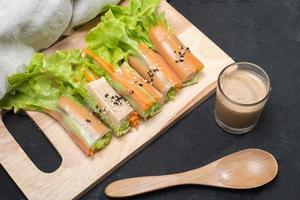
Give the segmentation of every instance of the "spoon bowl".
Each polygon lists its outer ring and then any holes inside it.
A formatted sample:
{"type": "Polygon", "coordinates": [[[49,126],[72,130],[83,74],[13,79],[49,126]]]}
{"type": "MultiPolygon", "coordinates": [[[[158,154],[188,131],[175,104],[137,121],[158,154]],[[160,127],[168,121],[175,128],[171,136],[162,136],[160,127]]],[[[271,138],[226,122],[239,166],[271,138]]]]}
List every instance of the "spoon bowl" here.
{"type": "Polygon", "coordinates": [[[268,183],[276,177],[278,170],[277,160],[268,152],[258,149],[246,149],[226,156],[200,168],[185,172],[175,174],[156,176],[152,176],[132,178],[117,181],[112,183],[106,187],[105,192],[107,196],[120,198],[127,197],[173,186],[180,185],[194,184],[235,189],[249,189],[258,187],[268,183]]]}
{"type": "Polygon", "coordinates": [[[219,178],[219,180],[225,187],[237,189],[248,189],[258,187],[263,185],[269,182],[274,179],[278,171],[278,167],[276,159],[268,152],[257,149],[247,149],[230,155],[220,160],[219,161],[216,166],[216,173],[219,178]]]}

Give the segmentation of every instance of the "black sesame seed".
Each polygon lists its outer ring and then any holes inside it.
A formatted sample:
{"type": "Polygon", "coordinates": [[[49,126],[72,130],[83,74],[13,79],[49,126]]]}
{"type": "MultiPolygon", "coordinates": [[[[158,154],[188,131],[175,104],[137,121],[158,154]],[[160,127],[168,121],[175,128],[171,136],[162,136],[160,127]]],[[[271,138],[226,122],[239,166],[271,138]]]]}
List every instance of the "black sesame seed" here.
{"type": "Polygon", "coordinates": [[[148,76],[151,77],[155,76],[154,75],[152,72],[148,72],[148,76]]]}
{"type": "Polygon", "coordinates": [[[91,120],[87,119],[86,120],[87,123],[91,123],[91,120]]]}
{"type": "Polygon", "coordinates": [[[109,94],[105,94],[105,98],[108,98],[109,94]]]}
{"type": "Polygon", "coordinates": [[[141,83],[138,84],[140,85],[138,86],[143,87],[143,84],[141,83]]]}
{"type": "Polygon", "coordinates": [[[129,93],[129,95],[133,95],[134,93],[134,91],[132,89],[129,93]]]}

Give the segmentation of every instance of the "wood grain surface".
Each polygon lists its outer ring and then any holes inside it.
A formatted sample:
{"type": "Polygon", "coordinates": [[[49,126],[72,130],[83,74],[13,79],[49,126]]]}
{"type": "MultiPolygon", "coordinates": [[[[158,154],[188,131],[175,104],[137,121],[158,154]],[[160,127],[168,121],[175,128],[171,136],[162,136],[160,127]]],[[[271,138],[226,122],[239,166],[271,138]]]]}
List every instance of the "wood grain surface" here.
{"type": "MultiPolygon", "coordinates": [[[[183,89],[176,98],[176,100],[165,105],[162,112],[132,131],[124,137],[118,139],[113,138],[110,145],[102,151],[91,157],[87,157],[70,138],[63,128],[53,119],[46,114],[35,112],[27,112],[43,131],[46,136],[60,154],[62,158],[62,163],[58,170],[52,173],[45,173],[40,171],[33,163],[8,131],[0,119],[0,160],[1,164],[16,183],[28,199],[72,199],[77,198],[95,184],[100,181],[140,150],[152,141],[193,108],[201,103],[215,91],[215,82],[220,71],[227,65],[234,61],[216,45],[171,6],[163,0],[159,9],[165,12],[168,22],[175,30],[177,35],[187,47],[188,45],[192,51],[205,65],[205,69],[199,75],[199,83],[183,89]]],[[[68,37],[49,48],[46,52],[50,53],[56,50],[60,50],[74,48],[81,48],[85,46],[84,37],[89,29],[95,25],[98,20],[94,20],[68,37]]]]}

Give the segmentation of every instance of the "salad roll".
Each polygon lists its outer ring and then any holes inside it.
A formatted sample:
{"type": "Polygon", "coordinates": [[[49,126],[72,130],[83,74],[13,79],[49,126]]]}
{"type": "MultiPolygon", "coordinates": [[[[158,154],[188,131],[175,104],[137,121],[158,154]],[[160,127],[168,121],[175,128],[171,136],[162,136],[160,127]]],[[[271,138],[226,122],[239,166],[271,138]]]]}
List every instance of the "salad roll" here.
{"type": "Polygon", "coordinates": [[[166,101],[174,99],[176,91],[181,86],[182,82],[161,56],[148,47],[144,43],[140,43],[139,46],[137,55],[129,55],[128,58],[129,63],[143,78],[147,80],[147,82],[153,85],[164,97],[166,101]]]}
{"type": "Polygon", "coordinates": [[[147,119],[153,116],[160,111],[162,107],[163,99],[162,95],[151,85],[144,79],[133,69],[125,62],[120,66],[115,69],[113,65],[107,62],[98,56],[88,49],[84,49],[84,52],[89,56],[93,58],[95,62],[99,64],[99,67],[105,72],[105,77],[109,84],[121,95],[125,98],[139,115],[145,119],[147,119]]]}
{"type": "MultiPolygon", "coordinates": [[[[109,85],[104,77],[99,79],[88,83],[87,89],[89,93],[96,101],[101,113],[107,114],[107,119],[103,120],[112,127],[116,136],[120,136],[126,133],[130,130],[130,120],[134,115],[133,113],[134,111],[126,100],[116,93],[116,91],[109,85]]],[[[134,124],[138,124],[138,122],[134,122],[134,124]]],[[[137,120],[139,119],[134,119],[137,120]]]]}
{"type": "Polygon", "coordinates": [[[98,151],[105,147],[109,144],[111,137],[111,129],[108,128],[98,119],[84,107],[70,98],[63,96],[58,99],[57,103],[58,109],[54,111],[49,111],[49,114],[53,117],[58,120],[58,121],[68,132],[70,136],[80,147],[87,155],[92,155],[98,151]]]}
{"type": "Polygon", "coordinates": [[[168,32],[163,26],[158,25],[152,27],[149,32],[149,38],[153,44],[155,49],[166,61],[172,68],[178,76],[183,82],[187,82],[194,79],[197,72],[203,68],[203,64],[193,55],[188,47],[184,46],[180,40],[173,34],[168,32]]]}

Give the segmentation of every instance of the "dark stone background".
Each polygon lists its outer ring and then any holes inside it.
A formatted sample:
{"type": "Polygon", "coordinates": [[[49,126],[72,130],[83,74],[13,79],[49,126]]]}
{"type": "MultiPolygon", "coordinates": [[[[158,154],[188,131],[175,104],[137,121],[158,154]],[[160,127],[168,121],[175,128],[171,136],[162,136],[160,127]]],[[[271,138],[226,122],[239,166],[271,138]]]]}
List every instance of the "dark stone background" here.
{"type": "MultiPolygon", "coordinates": [[[[226,199],[230,200],[249,199],[261,200],[266,199],[298,199],[300,194],[300,93],[300,0],[183,0],[171,0],[170,3],[233,58],[237,61],[250,61],[262,66],[270,76],[273,88],[271,96],[258,126],[249,134],[241,136],[230,135],[219,129],[215,123],[213,115],[214,103],[214,95],[179,122],[163,135],[86,194],[82,199],[106,199],[103,192],[105,186],[115,180],[134,176],[155,175],[179,172],[202,166],[232,152],[247,148],[259,148],[269,151],[277,158],[279,166],[279,174],[273,182],[261,188],[250,190],[240,191],[220,189],[198,186],[183,186],[143,195],[131,199],[199,199],[208,200],[226,199]]],[[[38,166],[46,171],[53,171],[60,163],[59,156],[55,156],[54,152],[47,149],[47,142],[43,141],[40,136],[32,136],[36,130],[20,115],[16,116],[9,114],[5,120],[7,125],[16,130],[14,136],[29,153],[38,166]]],[[[26,199],[7,175],[5,171],[0,167],[0,200],[26,199]]]]}

